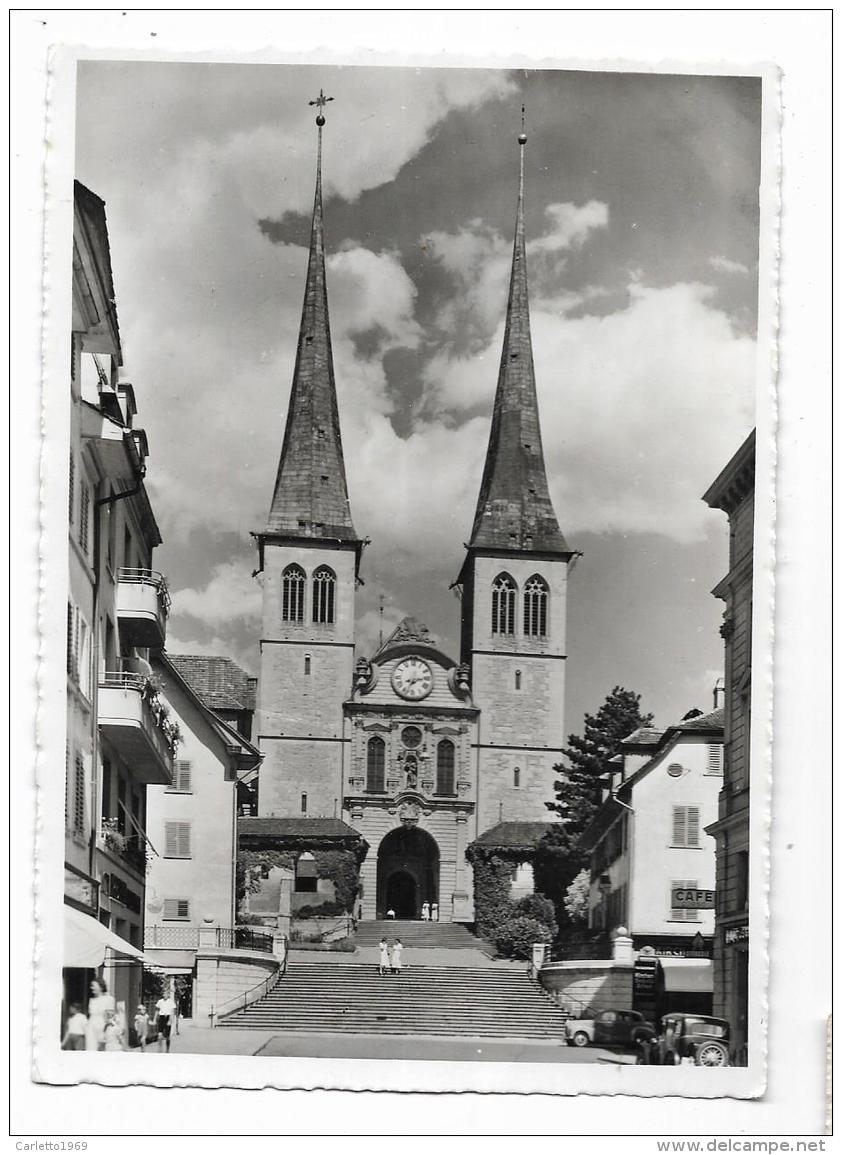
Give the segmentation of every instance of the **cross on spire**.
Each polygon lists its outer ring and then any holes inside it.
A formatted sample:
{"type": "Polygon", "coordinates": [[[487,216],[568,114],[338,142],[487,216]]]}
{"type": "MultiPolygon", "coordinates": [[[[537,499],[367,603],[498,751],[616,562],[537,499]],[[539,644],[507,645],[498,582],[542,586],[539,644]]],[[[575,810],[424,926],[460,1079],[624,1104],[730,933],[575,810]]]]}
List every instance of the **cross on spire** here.
{"type": "Polygon", "coordinates": [[[315,100],[308,101],[310,106],[316,106],[318,109],[317,124],[321,127],[324,123],[324,116],[323,114],[326,103],[333,101],[334,97],[326,97],[321,87],[319,95],[315,100]]]}

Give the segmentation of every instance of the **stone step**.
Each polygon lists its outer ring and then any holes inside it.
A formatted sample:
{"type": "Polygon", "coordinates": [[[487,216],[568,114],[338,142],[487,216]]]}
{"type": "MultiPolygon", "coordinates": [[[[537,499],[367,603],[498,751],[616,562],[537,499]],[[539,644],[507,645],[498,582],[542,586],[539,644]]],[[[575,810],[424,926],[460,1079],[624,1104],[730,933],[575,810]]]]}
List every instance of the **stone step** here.
{"type": "Polygon", "coordinates": [[[293,963],[273,990],[254,1005],[220,1020],[219,1027],[316,1032],[410,1034],[481,1037],[563,1038],[566,1015],[520,972],[504,969],[420,966],[393,976],[380,976],[372,966],[355,963],[332,964],[293,963]]]}

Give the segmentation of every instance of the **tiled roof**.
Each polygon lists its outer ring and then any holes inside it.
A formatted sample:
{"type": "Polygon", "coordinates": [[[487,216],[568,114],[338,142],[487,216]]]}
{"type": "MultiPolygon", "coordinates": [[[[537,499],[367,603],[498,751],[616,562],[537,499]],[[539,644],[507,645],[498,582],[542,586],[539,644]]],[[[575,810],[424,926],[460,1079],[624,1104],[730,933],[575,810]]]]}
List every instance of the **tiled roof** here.
{"type": "Polygon", "coordinates": [[[342,820],[333,818],[279,817],[244,817],[238,819],[238,830],[240,837],[249,836],[280,838],[325,838],[336,839],[340,838],[357,839],[361,838],[359,832],[342,820]]]}
{"type": "Polygon", "coordinates": [[[524,149],[521,144],[520,181],[509,293],[501,360],[486,458],[470,541],[470,547],[568,553],[569,549],[558,523],[549,492],[541,437],[530,328],[523,204],[523,179],[524,149]]]}
{"type": "Polygon", "coordinates": [[[488,829],[479,836],[476,841],[481,844],[515,847],[533,847],[554,823],[550,822],[530,821],[503,821],[488,829]]]}
{"type": "Polygon", "coordinates": [[[169,661],[205,704],[213,710],[255,710],[257,679],[244,671],[232,659],[223,656],[167,654],[169,661]]]}
{"type": "Polygon", "coordinates": [[[704,730],[724,728],[724,707],[680,722],[669,728],[678,731],[685,731],[704,730]]]}
{"type": "Polygon", "coordinates": [[[657,746],[664,732],[663,730],[651,727],[640,727],[632,733],[622,740],[622,747],[652,747],[657,746]]]}

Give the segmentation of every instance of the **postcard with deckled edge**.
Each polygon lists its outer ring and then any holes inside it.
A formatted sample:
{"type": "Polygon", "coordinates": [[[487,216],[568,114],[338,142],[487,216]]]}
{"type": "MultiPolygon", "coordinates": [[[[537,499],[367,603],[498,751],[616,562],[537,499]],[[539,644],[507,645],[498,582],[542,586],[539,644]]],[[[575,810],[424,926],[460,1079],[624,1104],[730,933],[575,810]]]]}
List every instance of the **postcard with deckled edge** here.
{"type": "Polygon", "coordinates": [[[55,49],[49,90],[46,221],[38,873],[34,1079],[47,1083],[757,1097],[765,1089],[778,177],[778,75],[773,67],[642,67],[629,62],[467,60],[446,70],[409,57],[360,66],[337,57],[192,57],[55,49]]]}

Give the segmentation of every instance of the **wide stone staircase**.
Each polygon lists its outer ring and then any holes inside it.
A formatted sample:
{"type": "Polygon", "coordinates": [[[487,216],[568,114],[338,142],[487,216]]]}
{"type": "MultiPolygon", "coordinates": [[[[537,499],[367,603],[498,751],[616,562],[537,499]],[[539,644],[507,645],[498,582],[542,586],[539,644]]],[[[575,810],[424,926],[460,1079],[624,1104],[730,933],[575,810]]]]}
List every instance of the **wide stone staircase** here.
{"type": "Polygon", "coordinates": [[[566,1014],[526,977],[525,967],[484,967],[412,965],[397,975],[380,975],[374,963],[290,962],[285,975],[267,995],[250,1006],[218,1021],[218,1027],[275,1031],[493,1037],[563,1040],[566,1014]]]}
{"type": "Polygon", "coordinates": [[[490,954],[491,949],[461,924],[455,923],[394,920],[372,920],[358,923],[354,936],[356,947],[376,947],[383,937],[391,943],[398,937],[406,948],[478,949],[490,954]]]}

